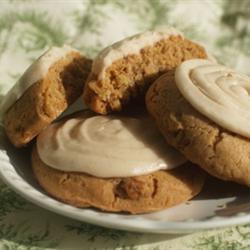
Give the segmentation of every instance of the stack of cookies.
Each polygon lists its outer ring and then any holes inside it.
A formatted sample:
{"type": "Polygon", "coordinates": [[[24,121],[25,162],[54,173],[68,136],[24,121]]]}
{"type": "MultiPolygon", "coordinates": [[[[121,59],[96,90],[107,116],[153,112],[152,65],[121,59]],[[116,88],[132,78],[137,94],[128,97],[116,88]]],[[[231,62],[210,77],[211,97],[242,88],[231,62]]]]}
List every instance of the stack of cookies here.
{"type": "Polygon", "coordinates": [[[9,92],[0,106],[6,133],[13,145],[20,147],[32,145],[32,169],[38,182],[52,197],[77,207],[93,207],[112,212],[144,213],[164,209],[189,200],[201,191],[206,177],[206,172],[223,180],[231,181],[250,186],[250,148],[249,144],[250,130],[250,113],[247,108],[250,107],[250,79],[215,62],[201,45],[187,39],[178,31],[173,28],[160,29],[162,30],[149,31],[127,38],[106,48],[92,61],[73,48],[66,46],[60,48],[54,47],[47,51],[30,66],[18,82],[9,92]],[[82,111],[59,118],[80,96],[82,100],[82,111]],[[86,104],[89,109],[83,109],[86,104]]]}

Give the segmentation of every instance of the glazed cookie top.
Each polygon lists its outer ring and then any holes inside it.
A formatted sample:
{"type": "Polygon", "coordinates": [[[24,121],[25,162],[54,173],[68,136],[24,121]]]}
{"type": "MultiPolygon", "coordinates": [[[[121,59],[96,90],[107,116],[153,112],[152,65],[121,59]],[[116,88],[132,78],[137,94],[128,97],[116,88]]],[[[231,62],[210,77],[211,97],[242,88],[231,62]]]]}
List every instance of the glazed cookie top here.
{"type": "Polygon", "coordinates": [[[250,78],[224,66],[214,63],[208,60],[198,59],[194,59],[183,62],[176,70],[175,77],[176,85],[184,97],[195,109],[222,127],[237,134],[250,138],[250,78]]]}
{"type": "Polygon", "coordinates": [[[184,157],[174,149],[167,145],[152,121],[147,117],[128,117],[87,115],[83,112],[73,118],[55,123],[46,128],[37,138],[37,148],[39,156],[43,162],[51,167],[63,171],[88,173],[93,176],[102,177],[127,177],[147,174],[162,169],[170,169],[178,166],[182,164],[186,161],[184,157]]]}
{"type": "Polygon", "coordinates": [[[163,28],[156,30],[148,31],[132,36],[120,41],[113,44],[102,51],[95,60],[93,64],[92,71],[94,74],[98,75],[99,80],[103,79],[105,75],[105,70],[115,61],[131,54],[136,54],[140,52],[140,50],[147,46],[150,46],[158,42],[163,39],[166,39],[171,36],[179,36],[183,37],[182,33],[175,29],[171,27],[167,28],[163,28]]]}
{"type": "Polygon", "coordinates": [[[76,52],[79,53],[78,51],[74,49],[67,45],[62,46],[64,47],[53,47],[48,50],[42,55],[29,67],[18,81],[13,87],[7,94],[0,106],[0,117],[2,117],[7,110],[23,95],[25,91],[35,83],[43,78],[48,72],[50,67],[59,60],[64,57],[68,54],[72,52],[76,52]]]}

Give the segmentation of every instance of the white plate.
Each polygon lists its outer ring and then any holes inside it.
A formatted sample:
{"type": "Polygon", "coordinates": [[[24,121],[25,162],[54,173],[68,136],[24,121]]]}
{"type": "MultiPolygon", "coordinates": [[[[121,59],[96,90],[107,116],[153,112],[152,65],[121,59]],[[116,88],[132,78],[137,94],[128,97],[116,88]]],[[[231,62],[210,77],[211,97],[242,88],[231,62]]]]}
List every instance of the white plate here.
{"type": "Polygon", "coordinates": [[[191,201],[162,211],[143,215],[134,215],[107,213],[92,209],[80,209],[67,205],[56,200],[47,195],[39,186],[36,182],[31,171],[30,160],[30,149],[14,149],[6,140],[0,147],[0,176],[6,184],[26,199],[44,208],[59,214],[82,221],[111,228],[122,229],[130,231],[157,233],[185,233],[199,230],[217,228],[250,222],[250,189],[235,184],[222,182],[213,178],[209,178],[202,193],[191,201]]]}

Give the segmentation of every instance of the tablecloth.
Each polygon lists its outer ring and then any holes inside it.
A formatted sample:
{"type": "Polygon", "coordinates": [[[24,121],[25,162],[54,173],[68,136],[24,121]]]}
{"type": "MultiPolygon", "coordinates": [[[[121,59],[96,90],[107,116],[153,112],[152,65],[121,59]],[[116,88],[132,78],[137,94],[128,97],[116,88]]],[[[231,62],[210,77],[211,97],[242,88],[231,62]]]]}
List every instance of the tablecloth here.
{"type": "MultiPolygon", "coordinates": [[[[0,0],[0,101],[25,69],[35,58],[52,45],[70,44],[92,58],[104,47],[127,36],[146,30],[161,26],[173,26],[182,31],[188,37],[204,44],[209,51],[221,62],[235,68],[244,73],[250,73],[250,0],[71,0],[0,0]]],[[[133,250],[150,249],[158,250],[163,249],[222,249],[250,249],[250,225],[239,226],[217,230],[212,230],[186,235],[150,234],[132,233],[104,228],[76,221],[50,212],[31,204],[23,199],[0,181],[0,250],[73,249],[129,249],[133,250]]],[[[0,134],[4,133],[1,128],[0,134]]]]}

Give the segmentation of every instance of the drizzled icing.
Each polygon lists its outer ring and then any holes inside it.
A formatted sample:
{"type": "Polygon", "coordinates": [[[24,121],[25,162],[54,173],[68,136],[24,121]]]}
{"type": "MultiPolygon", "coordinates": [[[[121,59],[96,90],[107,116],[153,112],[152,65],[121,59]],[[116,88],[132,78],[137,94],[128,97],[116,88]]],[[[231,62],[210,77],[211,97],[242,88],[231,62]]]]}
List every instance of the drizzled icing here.
{"type": "Polygon", "coordinates": [[[81,113],[78,117],[52,124],[41,133],[37,139],[37,147],[38,153],[42,161],[53,168],[63,171],[78,172],[86,173],[98,177],[127,177],[147,174],[162,169],[170,169],[178,166],[186,161],[184,157],[174,149],[167,145],[155,126],[149,118],[133,118],[114,116],[87,116],[81,113]]]}
{"type": "Polygon", "coordinates": [[[207,60],[198,59],[194,59],[183,62],[177,69],[175,74],[175,78],[177,86],[180,91],[185,98],[195,109],[222,127],[237,134],[250,138],[250,78],[224,66],[217,64],[207,60]]]}

